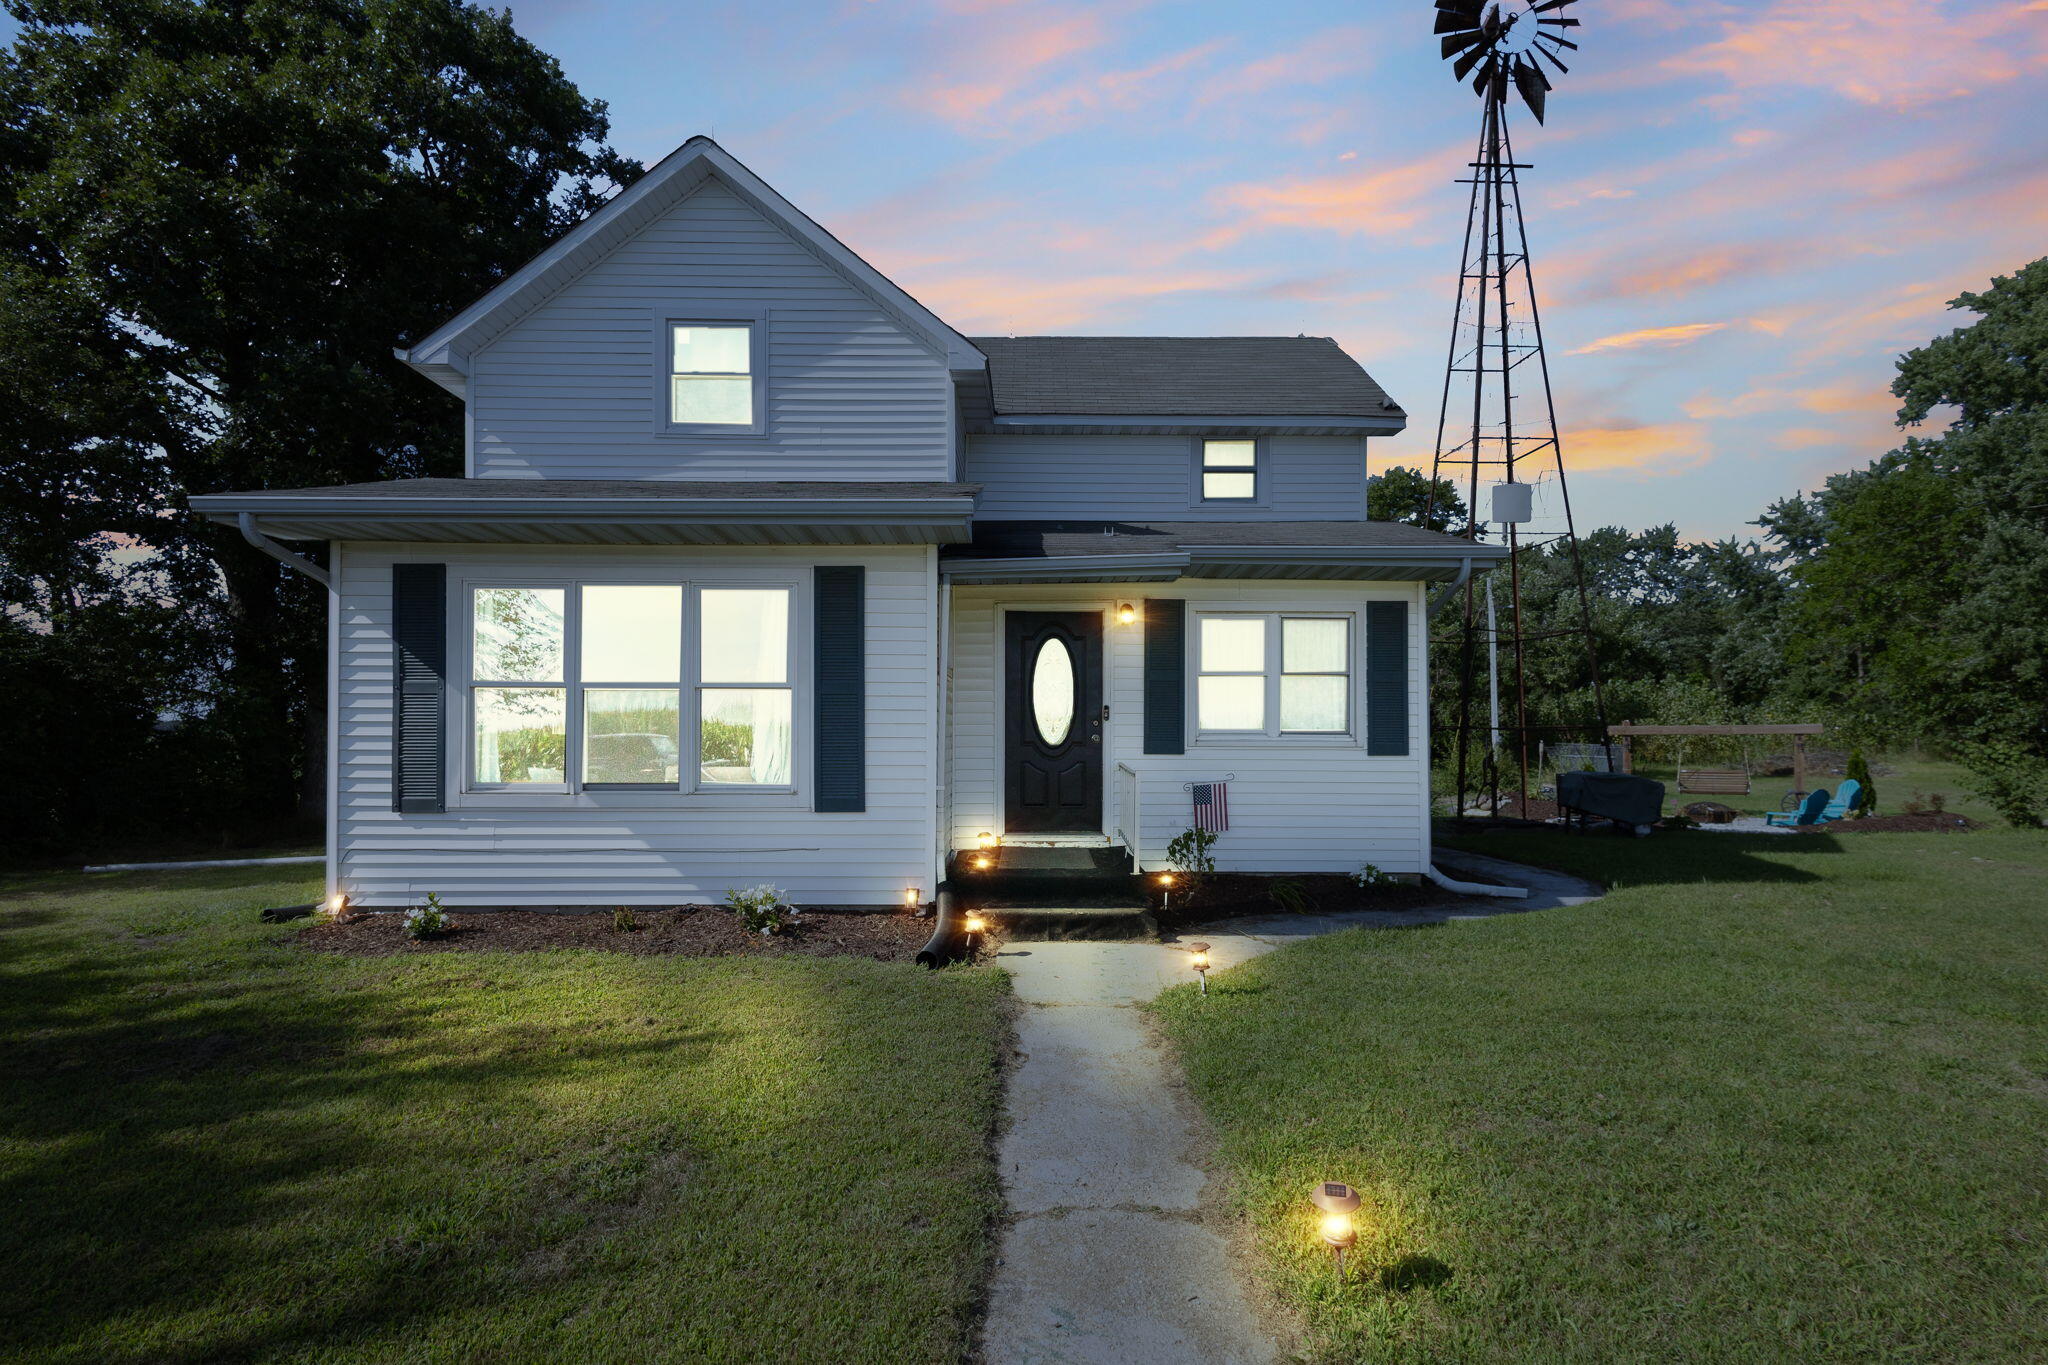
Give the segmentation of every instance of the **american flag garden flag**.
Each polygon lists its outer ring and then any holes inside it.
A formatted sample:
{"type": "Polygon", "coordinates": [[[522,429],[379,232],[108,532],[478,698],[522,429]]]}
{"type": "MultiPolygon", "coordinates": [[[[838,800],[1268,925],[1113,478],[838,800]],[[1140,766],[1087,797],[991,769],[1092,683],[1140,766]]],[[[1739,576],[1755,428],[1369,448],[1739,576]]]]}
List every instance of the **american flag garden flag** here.
{"type": "Polygon", "coordinates": [[[1229,828],[1227,797],[1227,784],[1220,782],[1208,783],[1196,783],[1191,786],[1195,827],[1206,832],[1220,834],[1229,828]]]}

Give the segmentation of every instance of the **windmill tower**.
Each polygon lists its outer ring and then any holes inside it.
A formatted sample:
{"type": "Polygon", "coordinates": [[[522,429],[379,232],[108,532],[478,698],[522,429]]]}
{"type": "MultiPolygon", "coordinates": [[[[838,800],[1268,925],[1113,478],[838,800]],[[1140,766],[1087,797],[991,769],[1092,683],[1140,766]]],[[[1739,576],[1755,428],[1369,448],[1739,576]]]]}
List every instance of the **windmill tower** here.
{"type": "Polygon", "coordinates": [[[1537,744],[1598,728],[1589,738],[1606,743],[1606,716],[1530,262],[1517,173],[1507,114],[1516,95],[1541,124],[1551,82],[1545,66],[1564,74],[1580,20],[1562,13],[1577,0],[1436,0],[1436,30],[1456,80],[1470,80],[1482,103],[1482,125],[1469,183],[1471,194],[1431,480],[1447,479],[1462,492],[1469,514],[1465,537],[1502,536],[1509,550],[1505,610],[1495,611],[1493,573],[1483,593],[1466,586],[1457,659],[1458,691],[1451,722],[1455,729],[1456,811],[1463,815],[1474,779],[1497,814],[1503,764],[1510,766],[1524,804],[1537,744]],[[1593,723],[1574,726],[1532,708],[1526,664],[1530,644],[1575,637],[1583,644],[1592,687],[1593,723]],[[1523,611],[1524,576],[1536,556],[1560,556],[1567,562],[1576,596],[1575,621],[1532,628],[1523,611]],[[1471,772],[1481,668],[1492,711],[1488,742],[1471,772]],[[1507,716],[1500,715],[1499,691],[1507,689],[1507,716]]]}

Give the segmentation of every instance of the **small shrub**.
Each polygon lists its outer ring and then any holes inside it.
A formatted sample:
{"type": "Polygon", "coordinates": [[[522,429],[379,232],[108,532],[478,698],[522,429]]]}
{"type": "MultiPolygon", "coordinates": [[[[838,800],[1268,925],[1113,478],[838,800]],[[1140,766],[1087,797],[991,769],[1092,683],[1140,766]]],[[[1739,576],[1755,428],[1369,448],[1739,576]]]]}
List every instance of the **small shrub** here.
{"type": "Polygon", "coordinates": [[[1272,882],[1267,889],[1267,895],[1274,904],[1287,913],[1305,914],[1315,910],[1315,902],[1300,881],[1290,878],[1282,878],[1272,882]]]}
{"type": "Polygon", "coordinates": [[[1399,884],[1399,879],[1393,875],[1385,872],[1373,864],[1367,863],[1352,875],[1352,880],[1362,888],[1399,884]]]}
{"type": "Polygon", "coordinates": [[[1197,898],[1204,882],[1215,873],[1215,861],[1211,851],[1219,836],[1212,832],[1190,827],[1170,842],[1167,849],[1167,861],[1177,875],[1178,889],[1183,903],[1191,903],[1197,898]]]}
{"type": "Polygon", "coordinates": [[[1848,812],[1854,818],[1863,818],[1875,812],[1876,794],[1870,768],[1860,748],[1853,748],[1846,766],[1845,778],[1857,781],[1859,785],[1858,797],[1848,812]]]}
{"type": "Polygon", "coordinates": [[[638,926],[633,908],[626,906],[615,907],[612,919],[612,927],[615,932],[624,933],[636,932],[638,926]]]}
{"type": "Polygon", "coordinates": [[[784,932],[799,914],[796,908],[785,900],[782,892],[767,883],[752,888],[727,890],[725,900],[737,914],[748,931],[768,935],[784,932]]]}
{"type": "Polygon", "coordinates": [[[2015,741],[1999,740],[1969,744],[1958,755],[1971,775],[1970,789],[1988,803],[2013,827],[2039,829],[2048,810],[2048,765],[2025,746],[2015,741]]]}
{"type": "Polygon", "coordinates": [[[405,913],[403,921],[403,930],[407,936],[415,940],[431,939],[445,933],[452,925],[452,920],[441,903],[437,894],[429,892],[426,896],[424,905],[409,908],[405,913]]]}

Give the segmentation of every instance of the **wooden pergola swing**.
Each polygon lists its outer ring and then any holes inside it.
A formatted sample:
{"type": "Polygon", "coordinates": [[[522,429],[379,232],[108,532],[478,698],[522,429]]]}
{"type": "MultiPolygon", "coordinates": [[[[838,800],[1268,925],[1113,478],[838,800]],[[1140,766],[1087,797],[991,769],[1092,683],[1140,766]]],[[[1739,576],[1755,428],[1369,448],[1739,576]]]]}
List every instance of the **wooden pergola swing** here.
{"type": "Polygon", "coordinates": [[[1785,798],[1789,808],[1805,798],[1805,737],[1824,734],[1822,724],[1745,725],[1653,725],[1619,724],[1609,726],[1608,735],[1620,738],[1623,772],[1632,772],[1630,741],[1634,736],[1675,736],[1681,738],[1677,767],[1677,784],[1679,792],[1703,795],[1747,795],[1752,789],[1753,776],[1746,742],[1742,768],[1686,768],[1684,761],[1684,738],[1692,736],[1790,736],[1792,740],[1793,789],[1785,798]]]}

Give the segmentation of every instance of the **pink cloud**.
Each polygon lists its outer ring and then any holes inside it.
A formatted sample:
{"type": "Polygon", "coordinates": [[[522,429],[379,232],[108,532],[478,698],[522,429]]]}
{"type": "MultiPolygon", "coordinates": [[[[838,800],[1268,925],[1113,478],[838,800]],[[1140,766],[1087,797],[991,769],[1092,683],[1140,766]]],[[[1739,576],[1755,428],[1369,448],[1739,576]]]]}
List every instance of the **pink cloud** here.
{"type": "Polygon", "coordinates": [[[1738,90],[1782,90],[1793,87],[1821,88],[1861,103],[1902,109],[1971,94],[1988,86],[2011,82],[2039,69],[2048,58],[2048,34],[2026,14],[2036,7],[2008,4],[1971,8],[1938,0],[1774,0],[1768,5],[1723,7],[1720,38],[1661,63],[1668,71],[1718,76],[1738,90]]]}
{"type": "Polygon", "coordinates": [[[1404,236],[1419,240],[1432,240],[1439,231],[1416,232],[1426,223],[1440,231],[1444,227],[1441,197],[1460,163],[1461,151],[1447,149],[1403,163],[1338,172],[1334,174],[1235,184],[1218,188],[1213,197],[1218,206],[1236,216],[1236,224],[1222,235],[1224,240],[1263,228],[1312,228],[1349,235],[1404,236]]]}
{"type": "Polygon", "coordinates": [[[1631,472],[1648,476],[1671,475],[1707,462],[1713,455],[1703,429],[1691,423],[1619,421],[1567,430],[1561,441],[1566,466],[1573,474],[1631,472]]]}
{"type": "Polygon", "coordinates": [[[1669,348],[1684,345],[1725,329],[1728,325],[1725,321],[1671,325],[1640,329],[1603,337],[1566,353],[1572,355],[1582,355],[1614,350],[1626,350],[1650,347],[1669,348]]]}

